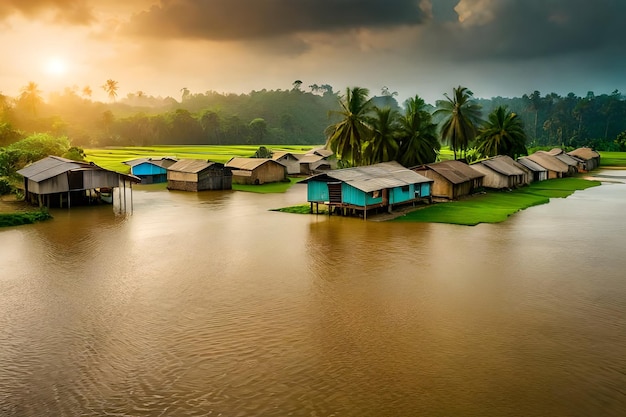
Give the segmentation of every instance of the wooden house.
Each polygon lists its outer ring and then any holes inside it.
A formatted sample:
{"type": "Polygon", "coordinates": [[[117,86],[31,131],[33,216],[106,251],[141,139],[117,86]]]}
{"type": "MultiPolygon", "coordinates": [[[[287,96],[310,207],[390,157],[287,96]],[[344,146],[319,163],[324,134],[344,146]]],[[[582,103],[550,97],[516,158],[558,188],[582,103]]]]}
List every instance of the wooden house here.
{"type": "Polygon", "coordinates": [[[98,202],[112,203],[114,188],[124,187],[124,198],[126,194],[126,185],[128,184],[132,194],[132,184],[140,182],[140,178],[104,169],[92,163],[71,160],[56,156],[48,156],[25,167],[17,172],[24,177],[24,195],[26,201],[49,207],[70,207],[76,205],[83,205],[98,202]]]}
{"type": "Polygon", "coordinates": [[[272,159],[280,163],[286,167],[287,174],[291,175],[295,175],[300,174],[300,159],[304,154],[300,154],[282,151],[277,151],[272,153],[272,159]]]}
{"type": "Polygon", "coordinates": [[[581,172],[588,172],[599,167],[600,165],[600,154],[590,148],[586,147],[583,147],[567,153],[571,156],[575,158],[579,161],[578,170],[581,172]]]}
{"type": "Polygon", "coordinates": [[[489,188],[498,189],[513,188],[530,183],[531,174],[529,170],[518,163],[508,156],[500,155],[471,164],[472,168],[484,175],[483,182],[483,186],[489,188]]]}
{"type": "Polygon", "coordinates": [[[239,184],[257,185],[267,183],[285,181],[287,176],[287,168],[277,161],[267,158],[248,158],[236,157],[228,161],[225,166],[232,170],[233,182],[239,184]]]}
{"type": "Polygon", "coordinates": [[[307,185],[307,200],[311,205],[311,211],[313,211],[313,204],[326,204],[329,208],[329,214],[338,209],[345,213],[352,211],[362,211],[365,218],[369,209],[385,207],[390,212],[394,205],[412,203],[426,199],[430,200],[433,180],[404,167],[396,162],[387,162],[373,165],[333,170],[315,175],[304,181],[307,185]]]}
{"type": "Polygon", "coordinates": [[[140,158],[123,162],[124,164],[129,165],[131,174],[141,179],[141,183],[144,184],[160,183],[167,182],[167,168],[177,162],[177,159],[173,157],[161,157],[157,158],[149,157],[147,158],[140,158]]]}
{"type": "Polygon", "coordinates": [[[432,185],[432,195],[435,198],[456,199],[463,196],[470,195],[483,186],[483,182],[484,174],[474,169],[462,161],[453,160],[430,164],[412,168],[412,170],[434,181],[432,185]]]}
{"type": "Polygon", "coordinates": [[[526,157],[517,158],[517,162],[521,164],[531,171],[532,177],[532,181],[543,181],[548,179],[548,170],[530,159],[526,157]]]}
{"type": "Polygon", "coordinates": [[[206,160],[192,159],[182,159],[169,167],[167,171],[167,188],[171,190],[193,191],[216,190],[228,190],[232,189],[232,175],[230,169],[225,168],[223,164],[206,160]]]}
{"type": "Polygon", "coordinates": [[[299,164],[300,174],[307,175],[312,175],[312,174],[336,168],[336,160],[331,160],[326,156],[321,155],[317,153],[309,153],[304,155],[300,159],[299,164]]]}
{"type": "Polygon", "coordinates": [[[569,175],[569,166],[554,156],[544,151],[538,151],[525,157],[543,167],[547,170],[547,179],[561,178],[569,175]]]}

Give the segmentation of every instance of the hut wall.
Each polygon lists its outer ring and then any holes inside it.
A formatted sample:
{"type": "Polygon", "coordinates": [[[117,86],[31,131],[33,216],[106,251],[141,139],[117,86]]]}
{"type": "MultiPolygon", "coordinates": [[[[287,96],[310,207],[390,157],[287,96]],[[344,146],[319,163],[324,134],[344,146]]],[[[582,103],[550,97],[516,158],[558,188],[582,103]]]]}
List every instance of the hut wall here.
{"type": "Polygon", "coordinates": [[[192,173],[176,171],[169,171],[168,170],[167,175],[168,182],[171,181],[196,182],[198,181],[198,177],[196,173],[192,173]]]}
{"type": "MultiPolygon", "coordinates": [[[[419,184],[419,197],[423,198],[432,196],[432,187],[431,183],[427,182],[419,184]]],[[[416,187],[418,186],[416,183],[416,187]]]]}
{"type": "Polygon", "coordinates": [[[480,163],[470,166],[477,171],[485,175],[483,178],[483,186],[489,188],[499,189],[506,188],[510,188],[511,184],[508,176],[503,175],[491,169],[480,163]]]}
{"type": "Polygon", "coordinates": [[[83,185],[82,189],[94,189],[104,187],[108,187],[113,188],[119,186],[119,174],[110,171],[90,170],[82,171],[83,175],[83,185]]]}
{"type": "Polygon", "coordinates": [[[411,184],[401,187],[396,187],[389,190],[389,204],[396,204],[411,201],[415,199],[416,195],[416,187],[419,187],[419,184],[411,184]]]}
{"type": "Polygon", "coordinates": [[[167,188],[171,190],[192,191],[198,191],[198,183],[194,181],[184,181],[168,179],[167,184],[167,188]]]}
{"type": "Polygon", "coordinates": [[[292,157],[286,157],[277,161],[285,166],[287,174],[300,174],[300,161],[292,157]]]}
{"type": "Polygon", "coordinates": [[[450,199],[454,199],[454,187],[452,183],[438,173],[430,169],[425,169],[416,172],[430,179],[434,180],[432,187],[432,195],[435,197],[442,197],[450,199]]]}
{"type": "Polygon", "coordinates": [[[326,182],[318,181],[311,181],[307,183],[307,201],[312,202],[326,202],[330,200],[328,186],[326,182]]]}
{"type": "Polygon", "coordinates": [[[282,165],[274,161],[268,161],[258,167],[252,171],[252,182],[255,184],[261,184],[265,183],[283,181],[286,177],[286,168],[282,165]]]}
{"type": "Polygon", "coordinates": [[[205,170],[198,175],[197,191],[206,190],[227,190],[232,189],[232,175],[226,175],[223,169],[218,170],[212,169],[214,170],[205,170]]]}
{"type": "Polygon", "coordinates": [[[472,180],[461,183],[452,185],[453,190],[452,199],[456,199],[460,197],[469,195],[472,193],[473,189],[473,182],[472,180]]]}
{"type": "Polygon", "coordinates": [[[149,163],[145,162],[137,165],[131,168],[131,172],[132,174],[140,177],[143,176],[165,174],[168,172],[165,168],[149,163]]]}

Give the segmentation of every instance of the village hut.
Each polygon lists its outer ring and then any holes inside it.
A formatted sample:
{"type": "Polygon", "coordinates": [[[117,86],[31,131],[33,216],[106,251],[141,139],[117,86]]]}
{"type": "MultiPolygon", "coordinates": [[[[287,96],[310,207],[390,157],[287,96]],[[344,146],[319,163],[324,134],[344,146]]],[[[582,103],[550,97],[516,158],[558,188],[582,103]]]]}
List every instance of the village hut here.
{"type": "Polygon", "coordinates": [[[521,157],[517,159],[517,162],[521,164],[531,171],[532,177],[532,181],[543,181],[547,179],[548,174],[548,170],[537,163],[526,157],[521,157]]]}
{"type": "Polygon", "coordinates": [[[225,168],[224,164],[205,160],[193,159],[182,159],[169,167],[167,173],[167,188],[170,190],[195,191],[214,190],[228,190],[232,189],[232,175],[230,169],[225,168]]]}
{"type": "Polygon", "coordinates": [[[386,208],[391,212],[394,205],[412,203],[426,199],[430,201],[433,180],[404,167],[397,162],[393,161],[373,165],[333,170],[315,175],[303,181],[307,186],[307,200],[311,205],[311,211],[313,211],[313,205],[326,204],[329,208],[329,214],[338,209],[344,213],[362,211],[365,219],[369,209],[380,208],[386,208]]]}
{"type": "Polygon", "coordinates": [[[287,168],[279,162],[269,158],[250,158],[234,157],[226,163],[226,167],[232,170],[233,182],[239,184],[257,185],[267,183],[285,181],[287,174],[287,168]]]}
{"type": "Polygon", "coordinates": [[[547,152],[566,164],[568,167],[568,175],[571,176],[578,172],[578,167],[579,161],[576,159],[568,155],[565,151],[560,148],[554,148],[547,152]]]}
{"type": "MultiPolygon", "coordinates": [[[[131,194],[131,206],[132,204],[132,184],[140,182],[140,178],[104,169],[92,163],[72,160],[56,156],[48,156],[25,167],[17,172],[24,177],[24,195],[26,201],[41,206],[67,208],[77,205],[82,205],[100,202],[113,203],[114,188],[124,188],[123,208],[126,208],[126,188],[128,184],[131,194]]],[[[119,207],[122,208],[122,200],[119,207]]]]}
{"type": "Polygon", "coordinates": [[[469,195],[482,187],[485,174],[477,171],[462,161],[454,160],[449,160],[412,168],[412,170],[434,181],[432,185],[432,195],[435,198],[456,199],[460,197],[469,195]]]}
{"type": "Polygon", "coordinates": [[[287,170],[287,174],[291,175],[295,175],[300,174],[300,158],[305,155],[283,151],[277,151],[272,153],[272,159],[280,163],[285,166],[287,170]]]}
{"type": "Polygon", "coordinates": [[[534,153],[527,156],[526,158],[538,164],[543,167],[547,170],[547,179],[561,178],[569,175],[569,166],[554,156],[544,151],[538,151],[534,153]]]}
{"type": "Polygon", "coordinates": [[[306,175],[310,175],[324,171],[336,168],[336,160],[331,160],[326,156],[321,155],[317,153],[309,153],[304,155],[300,159],[299,164],[300,174],[306,175]]]}
{"type": "Polygon", "coordinates": [[[581,172],[588,172],[599,167],[600,165],[600,154],[590,148],[586,147],[583,147],[567,153],[571,156],[575,158],[579,161],[578,170],[581,172]]]}
{"type": "Polygon", "coordinates": [[[129,165],[131,174],[141,179],[141,183],[144,184],[160,183],[167,182],[167,168],[178,161],[175,157],[149,157],[145,158],[139,158],[123,162],[124,164],[129,165]]]}
{"type": "Polygon", "coordinates": [[[531,174],[529,170],[522,165],[516,162],[508,156],[500,155],[477,162],[470,166],[484,175],[483,182],[483,186],[489,188],[498,189],[513,188],[530,183],[531,174]]]}

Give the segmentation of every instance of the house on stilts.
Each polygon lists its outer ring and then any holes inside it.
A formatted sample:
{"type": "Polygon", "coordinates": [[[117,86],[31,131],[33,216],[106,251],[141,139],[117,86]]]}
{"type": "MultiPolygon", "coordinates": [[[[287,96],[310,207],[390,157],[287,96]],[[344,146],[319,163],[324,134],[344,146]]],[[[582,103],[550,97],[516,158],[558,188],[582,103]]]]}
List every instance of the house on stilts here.
{"type": "Polygon", "coordinates": [[[126,188],[130,190],[130,203],[132,212],[132,184],[142,181],[137,177],[104,169],[92,163],[72,160],[56,156],[48,156],[25,167],[17,172],[24,177],[24,196],[26,201],[41,206],[67,208],[78,205],[85,205],[103,202],[112,204],[115,197],[115,189],[118,188],[119,208],[123,211],[127,211],[126,188]]]}
{"type": "Polygon", "coordinates": [[[303,181],[307,186],[307,200],[310,204],[312,213],[314,205],[319,213],[319,203],[328,206],[330,214],[334,212],[345,214],[361,213],[366,220],[368,210],[384,208],[391,212],[395,205],[402,205],[425,200],[431,202],[431,188],[433,180],[404,167],[394,161],[365,166],[333,170],[312,176],[303,181]]]}

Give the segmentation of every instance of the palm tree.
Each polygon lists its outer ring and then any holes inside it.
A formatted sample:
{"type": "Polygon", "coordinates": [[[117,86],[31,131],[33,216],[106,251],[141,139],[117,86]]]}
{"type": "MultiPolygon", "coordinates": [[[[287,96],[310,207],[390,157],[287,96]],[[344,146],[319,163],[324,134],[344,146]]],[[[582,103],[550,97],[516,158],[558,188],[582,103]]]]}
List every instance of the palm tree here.
{"type": "Polygon", "coordinates": [[[477,145],[477,150],[483,157],[487,157],[499,155],[507,155],[513,158],[528,153],[525,145],[527,138],[521,118],[517,114],[510,111],[505,107],[499,106],[493,112],[489,114],[488,119],[480,130],[476,139],[477,145]]]}
{"type": "Polygon", "coordinates": [[[34,116],[37,112],[37,107],[44,101],[41,97],[41,92],[38,87],[37,83],[31,81],[24,87],[19,91],[21,91],[18,101],[24,103],[34,116]]]}
{"type": "Polygon", "coordinates": [[[407,100],[405,113],[399,119],[400,126],[398,139],[400,144],[398,155],[398,162],[407,167],[429,163],[435,161],[441,146],[437,134],[437,125],[432,122],[432,117],[423,99],[417,95],[407,100]]]}
{"type": "Polygon", "coordinates": [[[453,99],[444,93],[446,100],[440,100],[436,102],[438,109],[434,112],[435,117],[440,115],[444,117],[441,127],[441,134],[443,139],[447,141],[454,153],[454,159],[457,160],[457,150],[463,156],[470,144],[475,139],[476,133],[476,127],[480,122],[481,112],[481,108],[473,99],[473,93],[465,87],[460,86],[453,89],[453,99]]]}
{"type": "Polygon", "coordinates": [[[104,85],[102,87],[108,95],[108,96],[111,101],[115,101],[117,94],[118,86],[118,82],[111,79],[108,79],[104,85]]]}
{"type": "Polygon", "coordinates": [[[372,129],[372,135],[370,139],[363,144],[363,162],[367,165],[395,160],[398,152],[398,144],[395,138],[398,128],[398,123],[397,121],[398,113],[389,107],[379,108],[375,106],[374,111],[375,117],[369,118],[369,123],[372,129]]]}
{"type": "Polygon", "coordinates": [[[372,103],[368,97],[369,93],[369,89],[358,87],[347,88],[345,96],[340,96],[340,104],[342,109],[338,111],[332,111],[328,114],[338,114],[344,118],[337,123],[328,127],[325,132],[327,137],[326,148],[330,149],[336,154],[338,159],[344,161],[350,165],[355,166],[362,163],[362,148],[365,142],[369,140],[372,135],[372,131],[367,122],[367,115],[372,109],[372,103]]]}
{"type": "Polygon", "coordinates": [[[85,86],[82,90],[82,95],[86,98],[91,98],[92,94],[93,93],[91,88],[89,86],[85,86]]]}

